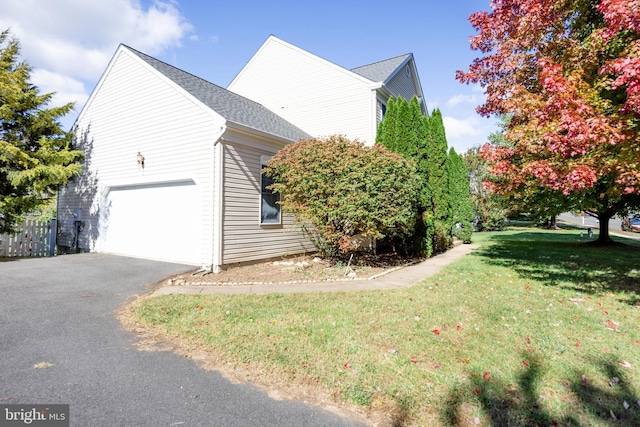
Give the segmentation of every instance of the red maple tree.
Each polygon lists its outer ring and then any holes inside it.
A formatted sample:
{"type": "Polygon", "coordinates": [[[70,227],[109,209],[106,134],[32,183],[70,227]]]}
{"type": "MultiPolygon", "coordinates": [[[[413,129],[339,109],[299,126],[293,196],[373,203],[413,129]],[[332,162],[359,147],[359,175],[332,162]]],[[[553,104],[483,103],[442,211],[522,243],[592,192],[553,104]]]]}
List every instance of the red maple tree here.
{"type": "Polygon", "coordinates": [[[566,198],[571,209],[586,211],[600,220],[599,242],[609,242],[608,220],[617,213],[625,214],[640,207],[640,22],[640,0],[493,0],[490,12],[476,12],[468,19],[479,33],[471,38],[471,48],[482,52],[483,56],[474,60],[466,72],[458,71],[456,77],[460,82],[478,84],[485,88],[486,102],[477,108],[481,115],[509,115],[511,119],[505,130],[506,145],[486,144],[480,151],[488,163],[491,178],[486,184],[494,191],[525,203],[529,200],[539,202],[541,194],[557,194],[566,198]]]}

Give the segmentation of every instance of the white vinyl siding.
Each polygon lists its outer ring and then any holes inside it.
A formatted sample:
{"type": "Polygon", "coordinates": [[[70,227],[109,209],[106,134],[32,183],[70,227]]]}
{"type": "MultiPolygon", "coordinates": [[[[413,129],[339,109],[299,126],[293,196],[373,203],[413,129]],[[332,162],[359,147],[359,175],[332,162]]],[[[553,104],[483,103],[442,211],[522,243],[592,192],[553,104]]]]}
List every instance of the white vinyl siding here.
{"type": "MultiPolygon", "coordinates": [[[[104,250],[104,227],[98,220],[108,214],[109,206],[101,203],[110,187],[133,185],[151,185],[182,180],[192,180],[198,188],[201,199],[196,202],[201,212],[200,231],[192,238],[200,255],[190,263],[210,264],[212,258],[213,196],[212,192],[213,160],[213,139],[223,122],[165,79],[128,51],[120,48],[76,123],[79,148],[83,148],[87,156],[85,174],[61,193],[60,221],[63,232],[72,225],[73,219],[70,215],[74,209],[82,209],[85,229],[80,236],[80,247],[86,250],[104,250]],[[139,168],[136,158],[138,151],[145,157],[145,169],[139,168]]],[[[180,224],[169,223],[157,232],[180,233],[180,224]]],[[[166,199],[166,205],[175,202],[166,199]]]]}
{"type": "Polygon", "coordinates": [[[371,102],[371,82],[351,72],[282,41],[272,37],[262,47],[229,86],[229,90],[260,103],[303,130],[315,137],[343,134],[351,139],[356,139],[369,144],[374,144],[375,130],[371,125],[375,115],[375,107],[371,102]]]}
{"type": "Polygon", "coordinates": [[[260,196],[261,156],[275,154],[277,148],[273,148],[273,152],[265,153],[264,149],[231,142],[225,136],[224,151],[224,183],[225,187],[223,233],[223,265],[271,258],[314,251],[314,248],[310,241],[297,231],[291,216],[284,213],[282,217],[282,225],[260,224],[260,196]]]}

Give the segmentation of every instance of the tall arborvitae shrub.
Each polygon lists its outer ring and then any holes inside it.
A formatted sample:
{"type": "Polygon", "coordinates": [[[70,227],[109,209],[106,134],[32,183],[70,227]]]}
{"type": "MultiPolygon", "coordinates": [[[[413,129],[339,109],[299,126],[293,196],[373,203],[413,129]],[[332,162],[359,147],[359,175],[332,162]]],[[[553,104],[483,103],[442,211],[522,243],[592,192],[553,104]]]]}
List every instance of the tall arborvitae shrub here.
{"type": "Polygon", "coordinates": [[[457,154],[453,146],[449,152],[448,168],[449,176],[449,189],[451,205],[452,221],[453,225],[452,234],[465,243],[470,243],[473,230],[473,225],[474,213],[471,202],[470,187],[468,172],[465,163],[461,156],[457,154]]]}
{"type": "Polygon", "coordinates": [[[378,128],[376,142],[395,152],[402,154],[405,158],[413,160],[420,178],[420,182],[416,218],[416,229],[408,242],[413,251],[428,257],[433,253],[433,220],[431,195],[428,184],[428,158],[427,137],[429,133],[429,122],[426,116],[422,113],[419,102],[415,96],[410,102],[400,97],[396,99],[390,98],[388,102],[385,116],[378,128]]]}
{"type": "Polygon", "coordinates": [[[446,251],[451,246],[452,242],[451,232],[452,224],[451,205],[449,191],[449,175],[447,171],[448,147],[442,115],[439,109],[435,109],[432,113],[428,120],[430,124],[429,128],[430,134],[427,140],[427,158],[429,174],[428,177],[428,183],[432,198],[433,210],[434,232],[434,245],[433,249],[435,253],[446,251]]]}

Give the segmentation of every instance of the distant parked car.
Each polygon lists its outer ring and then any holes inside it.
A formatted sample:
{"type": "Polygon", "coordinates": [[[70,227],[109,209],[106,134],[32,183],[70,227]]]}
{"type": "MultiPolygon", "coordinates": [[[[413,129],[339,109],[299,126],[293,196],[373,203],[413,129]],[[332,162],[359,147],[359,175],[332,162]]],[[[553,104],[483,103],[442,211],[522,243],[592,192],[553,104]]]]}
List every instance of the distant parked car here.
{"type": "Polygon", "coordinates": [[[622,220],[621,227],[622,230],[625,231],[640,232],[640,217],[627,217],[622,220]]]}

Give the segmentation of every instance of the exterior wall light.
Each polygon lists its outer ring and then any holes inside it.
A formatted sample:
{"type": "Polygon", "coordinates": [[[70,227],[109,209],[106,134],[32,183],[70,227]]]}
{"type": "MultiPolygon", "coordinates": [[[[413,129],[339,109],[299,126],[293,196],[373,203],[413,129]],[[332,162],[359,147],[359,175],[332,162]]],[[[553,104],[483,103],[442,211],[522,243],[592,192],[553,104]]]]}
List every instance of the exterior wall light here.
{"type": "Polygon", "coordinates": [[[144,163],[145,159],[143,155],[139,152],[137,154],[137,162],[139,166],[139,169],[144,169],[144,163]]]}

